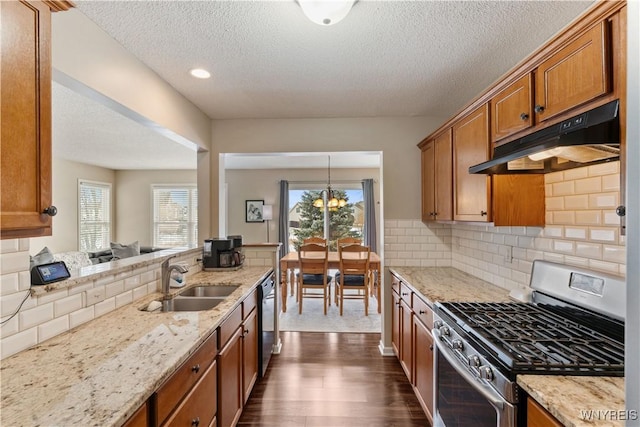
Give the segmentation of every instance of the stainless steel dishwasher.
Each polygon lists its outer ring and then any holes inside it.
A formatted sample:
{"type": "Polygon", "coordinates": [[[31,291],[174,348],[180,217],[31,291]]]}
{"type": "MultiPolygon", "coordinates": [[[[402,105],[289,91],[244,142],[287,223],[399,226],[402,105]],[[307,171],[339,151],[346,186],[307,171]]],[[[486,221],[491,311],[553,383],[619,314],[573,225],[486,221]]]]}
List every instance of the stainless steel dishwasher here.
{"type": "Polygon", "coordinates": [[[261,379],[264,375],[272,354],[275,337],[275,329],[274,325],[275,319],[275,305],[274,292],[275,282],[272,275],[262,283],[258,289],[259,306],[258,321],[258,359],[259,367],[258,371],[261,379]]]}

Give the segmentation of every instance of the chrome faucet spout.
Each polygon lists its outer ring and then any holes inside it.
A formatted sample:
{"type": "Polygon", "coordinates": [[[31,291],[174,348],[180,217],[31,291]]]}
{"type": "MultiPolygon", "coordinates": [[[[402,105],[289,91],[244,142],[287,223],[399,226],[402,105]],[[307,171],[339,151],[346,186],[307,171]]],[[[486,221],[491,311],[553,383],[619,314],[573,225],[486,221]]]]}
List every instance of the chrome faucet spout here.
{"type": "Polygon", "coordinates": [[[171,259],[175,258],[177,256],[175,255],[168,258],[162,262],[161,267],[161,282],[163,297],[163,299],[170,299],[170,275],[173,270],[177,271],[180,273],[187,273],[188,269],[185,265],[179,264],[170,264],[171,259]]]}

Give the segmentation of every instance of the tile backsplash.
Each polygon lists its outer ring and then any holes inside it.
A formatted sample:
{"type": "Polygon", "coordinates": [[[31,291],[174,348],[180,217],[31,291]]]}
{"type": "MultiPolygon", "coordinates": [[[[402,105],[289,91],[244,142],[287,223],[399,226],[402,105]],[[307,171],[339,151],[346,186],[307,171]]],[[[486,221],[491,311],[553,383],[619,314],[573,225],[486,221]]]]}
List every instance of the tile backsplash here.
{"type": "Polygon", "coordinates": [[[619,219],[614,211],[620,202],[619,197],[620,184],[619,161],[545,175],[546,205],[546,227],[497,227],[475,223],[431,224],[427,226],[418,220],[385,220],[385,266],[452,266],[496,285],[506,288],[528,286],[532,262],[536,259],[543,259],[624,276],[626,271],[626,253],[625,240],[619,231],[619,219]]]}
{"type": "MultiPolygon", "coordinates": [[[[4,322],[0,329],[0,358],[4,358],[26,349],[134,301],[144,296],[159,290],[160,268],[160,260],[144,267],[128,268],[113,274],[101,274],[94,279],[87,278],[87,282],[72,287],[30,296],[31,282],[29,268],[29,239],[0,240],[0,317],[4,322]],[[88,301],[85,291],[104,293],[104,300],[97,302],[88,301]],[[17,311],[17,316],[10,317],[17,311]]],[[[177,256],[176,261],[185,261],[194,267],[192,255],[177,256]]]]}

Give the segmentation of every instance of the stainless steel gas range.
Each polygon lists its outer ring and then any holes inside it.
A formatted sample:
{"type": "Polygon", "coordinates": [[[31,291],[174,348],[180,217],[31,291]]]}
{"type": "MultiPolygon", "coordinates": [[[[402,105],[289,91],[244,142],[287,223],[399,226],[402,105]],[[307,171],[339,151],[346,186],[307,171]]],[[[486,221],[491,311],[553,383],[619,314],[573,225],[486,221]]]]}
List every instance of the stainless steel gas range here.
{"type": "Polygon", "coordinates": [[[533,264],[530,287],[532,292],[529,302],[485,303],[436,303],[433,335],[435,344],[434,388],[434,425],[439,427],[496,426],[504,427],[525,425],[524,399],[516,381],[517,374],[612,376],[624,376],[624,353],[625,279],[620,277],[544,261],[536,260],[533,264]]]}

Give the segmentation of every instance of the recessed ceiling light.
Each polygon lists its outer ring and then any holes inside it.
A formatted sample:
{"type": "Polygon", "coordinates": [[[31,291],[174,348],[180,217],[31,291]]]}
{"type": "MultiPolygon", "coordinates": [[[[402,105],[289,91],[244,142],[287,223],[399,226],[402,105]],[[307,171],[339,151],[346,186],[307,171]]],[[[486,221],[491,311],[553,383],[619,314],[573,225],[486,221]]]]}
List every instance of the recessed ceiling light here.
{"type": "Polygon", "coordinates": [[[190,70],[190,74],[195,77],[198,78],[203,79],[210,78],[211,74],[206,70],[197,68],[195,69],[190,70]]]}

